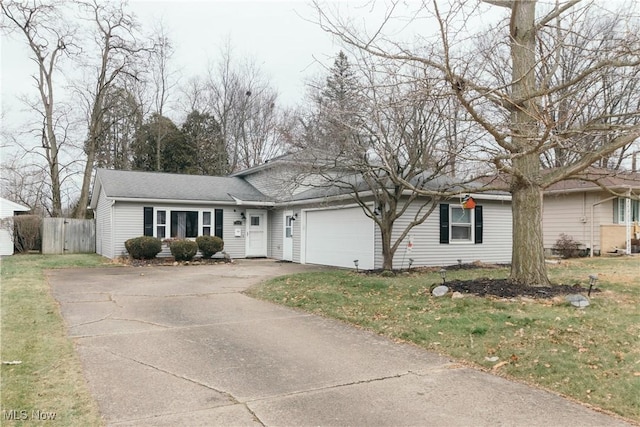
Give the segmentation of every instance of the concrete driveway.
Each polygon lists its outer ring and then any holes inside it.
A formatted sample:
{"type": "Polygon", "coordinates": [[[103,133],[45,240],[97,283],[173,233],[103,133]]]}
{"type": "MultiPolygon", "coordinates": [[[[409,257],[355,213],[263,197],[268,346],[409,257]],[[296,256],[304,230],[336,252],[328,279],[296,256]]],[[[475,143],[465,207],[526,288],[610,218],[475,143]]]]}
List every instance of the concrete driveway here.
{"type": "Polygon", "coordinates": [[[70,337],[74,340],[90,388],[108,425],[121,426],[308,426],[562,426],[620,426],[628,424],[549,393],[455,364],[446,359],[410,345],[398,344],[374,334],[332,320],[258,301],[241,294],[242,290],[270,277],[314,268],[265,260],[242,260],[234,264],[180,267],[136,267],[48,271],[52,292],[60,304],[70,337]]]}

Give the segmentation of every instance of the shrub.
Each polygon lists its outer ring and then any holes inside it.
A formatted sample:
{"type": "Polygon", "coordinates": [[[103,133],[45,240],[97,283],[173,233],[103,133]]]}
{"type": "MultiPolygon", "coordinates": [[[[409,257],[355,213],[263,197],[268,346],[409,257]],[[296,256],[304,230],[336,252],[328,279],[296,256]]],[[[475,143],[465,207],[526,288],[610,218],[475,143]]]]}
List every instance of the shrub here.
{"type": "Polygon", "coordinates": [[[573,258],[577,257],[580,253],[579,247],[580,243],[574,240],[573,237],[568,235],[564,233],[561,233],[553,248],[553,250],[557,253],[563,258],[573,258]]]}
{"type": "Polygon", "coordinates": [[[199,250],[201,251],[203,258],[209,259],[218,252],[222,251],[224,247],[224,241],[220,237],[214,236],[200,236],[196,238],[196,242],[199,250]]]}
{"type": "Polygon", "coordinates": [[[170,250],[176,261],[188,261],[192,259],[196,254],[198,250],[198,246],[196,242],[190,240],[184,239],[178,239],[170,243],[170,250]]]}
{"type": "Polygon", "coordinates": [[[32,250],[41,251],[41,230],[42,218],[37,215],[19,215],[8,219],[10,228],[12,228],[12,232],[14,245],[16,252],[23,253],[32,250]]]}
{"type": "Polygon", "coordinates": [[[157,238],[149,236],[142,236],[127,240],[125,243],[125,248],[132,258],[137,259],[151,259],[155,258],[157,254],[161,252],[162,248],[161,240],[157,238]]]}

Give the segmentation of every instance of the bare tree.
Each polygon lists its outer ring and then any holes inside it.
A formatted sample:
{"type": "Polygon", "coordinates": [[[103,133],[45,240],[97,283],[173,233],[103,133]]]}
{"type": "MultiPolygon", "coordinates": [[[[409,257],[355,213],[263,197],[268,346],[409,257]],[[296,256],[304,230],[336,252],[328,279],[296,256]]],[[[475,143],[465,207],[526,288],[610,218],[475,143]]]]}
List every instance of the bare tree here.
{"type": "Polygon", "coordinates": [[[551,6],[531,0],[498,0],[442,2],[433,0],[429,3],[415,4],[417,10],[405,11],[412,5],[396,1],[389,3],[382,25],[370,34],[355,28],[338,15],[330,14],[326,6],[316,3],[319,23],[326,30],[350,45],[385,59],[412,63],[429,70],[448,84],[450,93],[472,118],[485,135],[481,142],[487,158],[501,174],[506,174],[512,198],[513,226],[512,281],[532,285],[544,285],[549,283],[545,265],[542,235],[542,192],[549,185],[572,176],[631,143],[640,136],[637,104],[633,102],[629,109],[614,112],[606,102],[622,98],[613,94],[602,96],[602,87],[619,92],[620,87],[598,84],[613,77],[627,81],[640,66],[640,43],[636,21],[631,18],[639,6],[634,2],[629,3],[625,13],[610,12],[601,4],[577,0],[557,1],[551,6]],[[385,37],[385,31],[401,9],[416,21],[427,16],[436,24],[438,34],[426,34],[415,49],[407,44],[399,44],[385,37]],[[610,23],[601,32],[583,36],[585,41],[573,61],[565,63],[563,55],[573,36],[581,37],[570,24],[577,19],[610,23]],[[507,21],[476,34],[469,34],[470,17],[477,16],[487,5],[498,6],[507,14],[507,21]],[[545,172],[541,159],[556,148],[565,146],[575,155],[559,167],[545,172]],[[563,103],[574,108],[582,108],[584,116],[563,130],[552,117],[551,111],[563,111],[563,103]],[[471,36],[488,40],[484,49],[470,45],[471,36]],[[586,85],[593,89],[585,93],[586,85]],[[585,150],[584,141],[590,142],[585,150]]]}
{"type": "Polygon", "coordinates": [[[115,85],[107,90],[104,113],[102,119],[102,137],[96,155],[96,167],[129,170],[132,168],[133,148],[136,132],[143,124],[143,114],[142,107],[135,94],[128,89],[115,85]]]}
{"type": "Polygon", "coordinates": [[[427,220],[443,198],[453,194],[453,180],[445,175],[454,154],[449,152],[446,141],[451,139],[443,115],[447,109],[446,99],[436,81],[415,78],[419,70],[412,66],[371,62],[370,58],[361,58],[357,71],[345,66],[346,57],[342,54],[337,58],[341,65],[333,69],[322,92],[324,99],[317,103],[315,124],[306,123],[305,144],[300,155],[302,160],[312,158],[312,166],[297,178],[302,184],[324,188],[325,195],[337,191],[351,195],[367,216],[373,220],[380,231],[383,260],[382,269],[392,270],[394,256],[414,228],[427,220]],[[406,219],[402,226],[397,226],[400,218],[406,219]],[[342,77],[349,77],[341,82],[342,77]]]}
{"type": "Polygon", "coordinates": [[[104,140],[110,129],[111,124],[105,121],[105,117],[114,106],[110,104],[117,99],[108,95],[119,84],[124,84],[127,79],[136,79],[137,72],[136,68],[140,53],[147,49],[138,42],[136,35],[136,24],[133,17],[125,12],[123,4],[111,3],[105,3],[94,1],[78,3],[82,9],[86,10],[95,32],[94,41],[99,53],[96,65],[92,64],[88,66],[94,71],[94,75],[86,80],[93,81],[94,86],[83,93],[88,115],[88,134],[84,149],[87,158],[83,175],[83,180],[79,200],[74,213],[75,217],[82,218],[86,216],[92,176],[98,151],[104,146],[104,140]]]}
{"type": "Polygon", "coordinates": [[[4,159],[2,163],[2,173],[0,177],[0,187],[2,190],[1,196],[30,208],[32,213],[42,215],[47,214],[51,216],[51,206],[45,202],[51,199],[50,195],[51,187],[47,178],[48,172],[46,168],[37,164],[26,162],[21,159],[19,155],[15,155],[4,159]]]}
{"type": "MultiPolygon", "coordinates": [[[[154,46],[150,56],[150,70],[151,78],[150,82],[152,102],[152,113],[164,117],[171,92],[177,85],[177,74],[171,67],[171,62],[174,52],[174,48],[169,37],[167,30],[162,22],[159,22],[154,32],[155,34],[153,41],[154,46]]],[[[164,139],[167,135],[163,134],[158,134],[155,138],[157,143],[156,150],[156,171],[162,170],[162,150],[164,139]]],[[[165,128],[157,126],[156,130],[160,132],[165,128]]]]}
{"type": "Polygon", "coordinates": [[[220,125],[222,136],[228,149],[229,172],[259,164],[279,153],[283,144],[282,135],[279,131],[281,123],[281,115],[277,103],[277,93],[254,62],[249,61],[242,64],[237,64],[232,54],[231,46],[228,42],[220,55],[220,61],[210,68],[204,87],[197,89],[197,80],[192,80],[189,91],[193,106],[200,106],[203,112],[212,114],[220,125]],[[206,105],[201,106],[202,98],[206,99],[206,105]]]}
{"type": "Polygon", "coordinates": [[[47,2],[35,1],[27,3],[16,1],[2,1],[0,5],[4,19],[2,28],[5,32],[18,34],[27,44],[33,61],[36,65],[38,71],[32,75],[38,89],[39,101],[29,105],[40,115],[42,125],[39,130],[41,142],[41,152],[47,163],[47,177],[51,187],[51,216],[62,216],[62,170],[61,161],[62,147],[66,141],[66,131],[68,124],[64,109],[59,109],[57,100],[54,96],[56,87],[54,76],[59,75],[60,62],[73,46],[75,29],[66,26],[64,17],[58,2],[47,2]]]}

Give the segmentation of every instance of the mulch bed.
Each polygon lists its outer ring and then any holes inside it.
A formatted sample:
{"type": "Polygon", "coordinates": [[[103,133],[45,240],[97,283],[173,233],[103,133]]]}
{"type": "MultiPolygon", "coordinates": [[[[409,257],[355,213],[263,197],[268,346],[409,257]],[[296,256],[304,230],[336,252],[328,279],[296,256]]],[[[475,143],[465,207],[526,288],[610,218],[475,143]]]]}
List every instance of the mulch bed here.
{"type": "Polygon", "coordinates": [[[128,266],[140,267],[145,266],[166,266],[189,265],[210,265],[221,264],[230,261],[218,258],[208,259],[204,259],[198,258],[191,261],[184,261],[178,262],[172,257],[156,257],[158,258],[144,260],[140,260],[129,258],[122,258],[118,260],[118,262],[128,266]]]}
{"type": "MultiPolygon", "coordinates": [[[[512,282],[507,279],[478,278],[474,280],[465,280],[467,281],[456,280],[448,281],[444,284],[453,292],[459,292],[463,294],[471,294],[479,296],[491,296],[503,298],[528,297],[531,298],[546,299],[571,294],[586,294],[588,289],[578,284],[574,285],[531,286],[524,285],[512,282]]],[[[599,289],[592,289],[592,293],[596,292],[600,292],[599,289]]]]}

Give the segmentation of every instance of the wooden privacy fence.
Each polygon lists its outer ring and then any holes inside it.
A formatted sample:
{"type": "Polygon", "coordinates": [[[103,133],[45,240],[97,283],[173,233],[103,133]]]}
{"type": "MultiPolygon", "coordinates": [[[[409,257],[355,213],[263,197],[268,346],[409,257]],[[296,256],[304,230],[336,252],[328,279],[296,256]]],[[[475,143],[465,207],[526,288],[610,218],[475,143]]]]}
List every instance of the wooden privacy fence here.
{"type": "Polygon", "coordinates": [[[95,220],[89,219],[44,218],[42,225],[42,254],[95,253],[96,230],[95,225],[95,220]]]}

